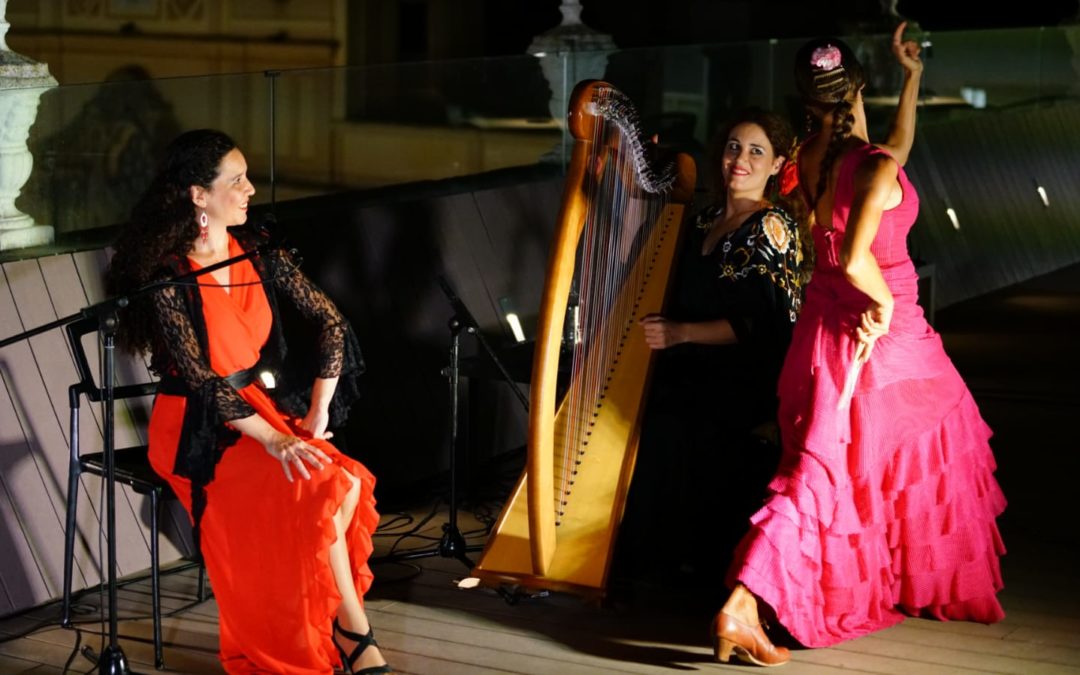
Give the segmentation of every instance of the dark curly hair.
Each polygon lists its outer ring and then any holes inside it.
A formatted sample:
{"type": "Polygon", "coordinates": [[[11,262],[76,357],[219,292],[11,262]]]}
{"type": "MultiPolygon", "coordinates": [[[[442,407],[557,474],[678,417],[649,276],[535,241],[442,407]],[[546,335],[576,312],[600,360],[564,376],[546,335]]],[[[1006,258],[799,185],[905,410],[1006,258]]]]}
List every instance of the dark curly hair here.
{"type": "Polygon", "coordinates": [[[852,110],[852,104],[856,96],[866,83],[865,73],[853,50],[843,41],[830,37],[811,39],[799,49],[795,58],[794,74],[797,88],[809,112],[819,120],[831,114],[833,122],[832,133],[821,163],[819,179],[813,198],[814,206],[826,190],[832,167],[839,155],[844,143],[850,136],[855,120],[852,110]],[[834,67],[821,67],[812,63],[815,51],[832,47],[839,51],[840,63],[834,67]]]}
{"type": "MultiPolygon", "coordinates": [[[[172,275],[167,266],[170,260],[184,260],[199,232],[195,209],[190,192],[192,185],[209,188],[218,175],[222,157],[238,146],[229,136],[217,130],[201,129],[183,133],[170,143],[156,175],[133,209],[131,216],[114,245],[115,252],[105,273],[106,289],[110,295],[128,294],[149,283],[172,275]]],[[[149,298],[145,295],[131,299],[131,304],[121,312],[117,337],[119,346],[129,352],[139,353],[151,350],[153,317],[149,298]]]]}

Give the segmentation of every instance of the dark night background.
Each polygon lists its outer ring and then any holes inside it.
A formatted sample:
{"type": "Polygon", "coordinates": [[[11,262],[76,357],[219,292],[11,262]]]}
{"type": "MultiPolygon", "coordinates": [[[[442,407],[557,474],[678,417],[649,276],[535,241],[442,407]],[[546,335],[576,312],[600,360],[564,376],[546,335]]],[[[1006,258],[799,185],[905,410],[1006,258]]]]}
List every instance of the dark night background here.
{"type": "MultiPolygon", "coordinates": [[[[825,34],[848,34],[859,31],[883,30],[882,3],[875,0],[797,1],[787,0],[750,2],[741,0],[583,0],[583,20],[594,29],[612,35],[619,48],[708,43],[775,38],[794,38],[825,34]]],[[[1077,20],[1078,0],[1045,0],[1024,3],[952,2],[941,0],[910,0],[898,3],[897,10],[904,17],[917,21],[924,31],[938,31],[1049,26],[1077,20]]],[[[534,0],[488,0],[485,8],[486,24],[485,45],[476,45],[476,55],[506,55],[523,53],[535,35],[560,23],[558,1],[541,3],[534,0]]]]}

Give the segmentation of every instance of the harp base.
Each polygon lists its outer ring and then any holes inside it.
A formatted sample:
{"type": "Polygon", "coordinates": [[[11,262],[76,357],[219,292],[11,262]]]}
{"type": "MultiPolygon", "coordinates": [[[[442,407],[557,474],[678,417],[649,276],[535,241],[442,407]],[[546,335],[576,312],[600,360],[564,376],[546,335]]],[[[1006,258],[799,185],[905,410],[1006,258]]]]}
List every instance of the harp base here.
{"type": "Polygon", "coordinates": [[[495,590],[508,604],[515,605],[521,598],[546,597],[549,592],[567,593],[581,598],[584,602],[599,603],[607,598],[607,587],[595,587],[560,581],[537,575],[491,572],[480,570],[473,570],[473,577],[479,580],[481,586],[495,590]]]}

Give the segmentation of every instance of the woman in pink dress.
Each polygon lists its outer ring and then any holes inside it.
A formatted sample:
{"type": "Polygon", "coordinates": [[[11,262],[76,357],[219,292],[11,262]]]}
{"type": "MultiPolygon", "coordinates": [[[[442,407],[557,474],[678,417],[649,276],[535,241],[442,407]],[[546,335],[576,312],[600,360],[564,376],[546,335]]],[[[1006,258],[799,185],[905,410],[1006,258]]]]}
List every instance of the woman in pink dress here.
{"type": "Polygon", "coordinates": [[[751,518],[751,528],[738,547],[727,582],[734,589],[713,623],[715,657],[725,663],[732,655],[756,665],[780,665],[791,658],[788,649],[774,646],[762,629],[758,611],[767,606],[790,633],[806,647],[824,647],[897,624],[906,615],[992,623],[1004,616],[995,594],[1002,588],[998,557],[1005,552],[995,522],[1006,502],[993,476],[995,464],[988,442],[990,431],[917,302],[917,275],[906,249],[906,236],[917,216],[918,198],[902,168],[912,147],[921,63],[917,44],[902,41],[903,23],[893,36],[893,51],[905,75],[895,120],[886,143],[870,144],[862,95],[864,73],[850,48],[836,39],[818,39],[805,44],[796,55],[795,77],[808,112],[820,123],[821,132],[806,141],[798,157],[800,182],[812,210],[816,265],[779,382],[783,458],[764,506],[751,518]]]}

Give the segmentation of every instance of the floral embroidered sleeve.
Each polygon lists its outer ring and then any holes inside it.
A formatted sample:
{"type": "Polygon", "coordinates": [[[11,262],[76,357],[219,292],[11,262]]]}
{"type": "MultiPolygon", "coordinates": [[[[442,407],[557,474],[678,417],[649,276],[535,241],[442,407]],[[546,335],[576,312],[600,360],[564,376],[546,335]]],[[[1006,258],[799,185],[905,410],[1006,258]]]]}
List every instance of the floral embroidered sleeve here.
{"type": "Polygon", "coordinates": [[[774,345],[779,351],[787,348],[794,322],[801,307],[801,291],[800,270],[802,262],[798,231],[795,222],[781,209],[768,209],[748,228],[744,237],[725,243],[721,265],[721,279],[728,279],[740,285],[741,311],[728,316],[740,343],[754,343],[764,348],[774,345]]]}
{"type": "Polygon", "coordinates": [[[153,305],[159,329],[159,333],[177,374],[192,392],[201,392],[213,406],[222,422],[253,415],[255,411],[228,382],[211,368],[201,348],[184,299],[182,290],[175,286],[169,286],[155,292],[153,305]]]}

